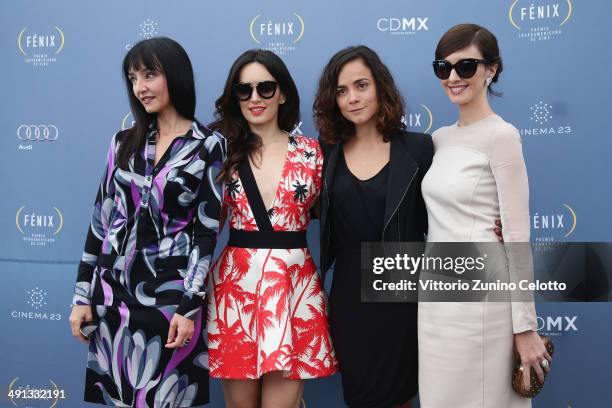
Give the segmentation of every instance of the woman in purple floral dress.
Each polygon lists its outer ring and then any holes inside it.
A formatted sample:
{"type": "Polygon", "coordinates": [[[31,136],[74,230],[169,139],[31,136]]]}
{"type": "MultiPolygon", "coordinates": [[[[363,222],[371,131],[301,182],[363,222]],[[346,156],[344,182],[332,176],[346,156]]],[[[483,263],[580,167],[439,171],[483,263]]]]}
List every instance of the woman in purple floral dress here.
{"type": "Polygon", "coordinates": [[[133,114],[136,120],[135,127],[118,133],[112,138],[105,169],[96,199],[83,255],[79,267],[70,320],[73,335],[89,344],[85,391],[85,401],[121,407],[192,407],[208,403],[208,356],[203,333],[206,318],[203,309],[204,284],[215,245],[219,224],[221,185],[215,180],[225,156],[225,142],[222,136],[201,125],[195,118],[195,93],[192,67],[184,48],[169,38],[154,38],[136,44],[124,58],[123,69],[133,114]],[[95,321],[97,329],[88,339],[79,332],[81,323],[95,321]]]}

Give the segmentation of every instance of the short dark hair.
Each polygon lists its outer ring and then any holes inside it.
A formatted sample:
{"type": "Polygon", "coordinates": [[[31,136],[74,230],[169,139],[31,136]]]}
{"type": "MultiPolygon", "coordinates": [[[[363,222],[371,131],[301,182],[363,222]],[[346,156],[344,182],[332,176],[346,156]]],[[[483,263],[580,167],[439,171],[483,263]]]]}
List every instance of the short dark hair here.
{"type": "Polygon", "coordinates": [[[300,118],[300,101],[298,91],[294,81],[282,59],[270,50],[254,49],[245,52],[237,58],[230,69],[222,95],[215,101],[215,120],[209,126],[223,134],[228,142],[228,158],[224,163],[217,179],[229,181],[239,162],[246,157],[255,153],[262,145],[261,138],[250,130],[249,126],[241,111],[239,102],[234,93],[234,85],[239,84],[241,69],[248,64],[256,62],[262,64],[274,78],[285,98],[285,102],[279,106],[278,115],[278,125],[280,129],[290,132],[298,125],[300,118]]]}
{"type": "Polygon", "coordinates": [[[157,37],[140,41],[132,47],[123,60],[123,73],[130,105],[135,121],[135,125],[121,141],[118,154],[118,163],[120,167],[127,168],[129,159],[144,143],[149,127],[157,115],[147,113],[138,98],[134,94],[129,71],[144,69],[160,72],[165,76],[169,94],[170,102],[180,115],[189,120],[194,120],[196,99],[193,69],[187,53],[179,43],[167,37],[157,37]]]}
{"type": "Polygon", "coordinates": [[[479,25],[475,24],[466,23],[454,26],[444,33],[437,45],[435,52],[435,60],[445,59],[448,55],[472,45],[476,46],[485,60],[489,61],[489,65],[497,65],[497,69],[496,73],[487,89],[489,94],[495,96],[501,96],[501,93],[497,92],[492,89],[492,84],[497,82],[500,75],[503,70],[503,64],[496,37],[487,29],[479,25]]]}
{"type": "Polygon", "coordinates": [[[347,47],[333,55],[321,74],[317,92],[313,106],[315,124],[323,141],[331,144],[354,137],[355,127],[352,122],[343,117],[337,104],[336,95],[339,74],[344,65],[355,60],[360,60],[369,68],[375,81],[379,108],[377,115],[376,127],[386,141],[397,131],[405,128],[402,118],[405,113],[405,105],[403,99],[387,66],[383,63],[375,51],[364,45],[347,47]]]}

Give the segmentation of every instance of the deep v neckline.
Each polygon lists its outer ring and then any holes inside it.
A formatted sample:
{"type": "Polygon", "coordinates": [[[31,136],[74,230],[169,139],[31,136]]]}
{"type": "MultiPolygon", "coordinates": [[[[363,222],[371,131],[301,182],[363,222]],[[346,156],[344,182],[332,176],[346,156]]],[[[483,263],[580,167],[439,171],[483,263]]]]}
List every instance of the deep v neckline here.
{"type": "Polygon", "coordinates": [[[287,148],[284,156],[283,163],[281,167],[280,173],[277,179],[277,182],[272,201],[269,208],[266,204],[261,193],[261,190],[258,184],[253,170],[253,166],[250,159],[247,157],[248,164],[251,172],[253,176],[253,180],[258,194],[263,204],[263,206],[267,214],[268,212],[274,208],[279,193],[280,187],[283,181],[283,176],[285,172],[292,144],[291,140],[291,136],[288,136],[287,144],[287,148]]]}

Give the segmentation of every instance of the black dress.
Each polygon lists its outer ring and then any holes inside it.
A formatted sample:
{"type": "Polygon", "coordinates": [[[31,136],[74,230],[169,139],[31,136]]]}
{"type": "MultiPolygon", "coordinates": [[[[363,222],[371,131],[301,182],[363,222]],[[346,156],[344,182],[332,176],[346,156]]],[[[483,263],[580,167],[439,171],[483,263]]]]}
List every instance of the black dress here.
{"type": "Polygon", "coordinates": [[[417,305],[413,303],[361,303],[360,278],[360,242],[381,242],[390,167],[388,163],[378,174],[367,180],[358,180],[348,168],[341,148],[333,181],[329,188],[332,217],[331,234],[334,245],[336,260],[330,297],[330,324],[332,337],[341,372],[344,400],[350,408],[386,408],[409,401],[417,393],[417,305]]]}

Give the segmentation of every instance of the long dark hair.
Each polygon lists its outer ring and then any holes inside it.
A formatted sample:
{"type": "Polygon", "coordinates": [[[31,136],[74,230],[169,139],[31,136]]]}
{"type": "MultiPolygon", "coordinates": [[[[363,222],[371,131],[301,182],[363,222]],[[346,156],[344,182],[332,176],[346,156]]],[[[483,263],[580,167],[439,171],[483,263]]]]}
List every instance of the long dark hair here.
{"type": "Polygon", "coordinates": [[[339,74],[344,65],[355,60],[361,60],[370,70],[375,82],[379,108],[377,115],[376,127],[386,142],[397,131],[405,128],[402,118],[405,112],[405,105],[402,97],[389,70],[376,53],[367,46],[360,45],[346,48],[336,53],[324,68],[320,78],[317,92],[313,106],[315,124],[323,141],[334,144],[342,140],[347,140],[355,135],[355,125],[350,121],[344,118],[338,106],[336,99],[336,94],[339,74]]]}
{"type": "Polygon", "coordinates": [[[503,69],[503,64],[497,40],[495,36],[487,29],[479,25],[466,23],[454,26],[444,33],[437,45],[435,52],[435,60],[443,59],[455,52],[463,49],[472,45],[476,46],[485,60],[489,61],[488,65],[497,65],[497,70],[487,90],[490,95],[499,96],[503,94],[492,89],[492,84],[497,82],[503,69]]]}
{"type": "Polygon", "coordinates": [[[159,37],[140,41],[132,47],[123,60],[123,74],[132,113],[135,120],[135,126],[131,128],[121,141],[119,149],[117,162],[120,167],[127,169],[130,157],[135,154],[144,143],[150,126],[155,119],[157,115],[148,113],[134,94],[132,84],[129,77],[129,71],[134,70],[146,69],[162,73],[165,77],[169,94],[170,102],[180,115],[189,120],[194,120],[196,99],[193,70],[189,57],[183,47],[175,41],[166,37],[159,37]]]}
{"type": "Polygon", "coordinates": [[[233,88],[235,84],[239,83],[241,70],[245,65],[255,62],[262,64],[275,79],[286,100],[284,104],[279,105],[278,118],[278,125],[280,129],[290,132],[296,127],[300,119],[299,107],[300,103],[297,88],[285,64],[276,54],[268,50],[254,49],[245,52],[239,56],[233,64],[229,72],[222,95],[215,101],[215,121],[209,125],[211,129],[218,131],[224,135],[228,142],[228,156],[217,179],[229,181],[239,162],[245,158],[256,153],[262,145],[261,138],[250,130],[249,126],[241,111],[239,102],[234,93],[233,88]]]}

